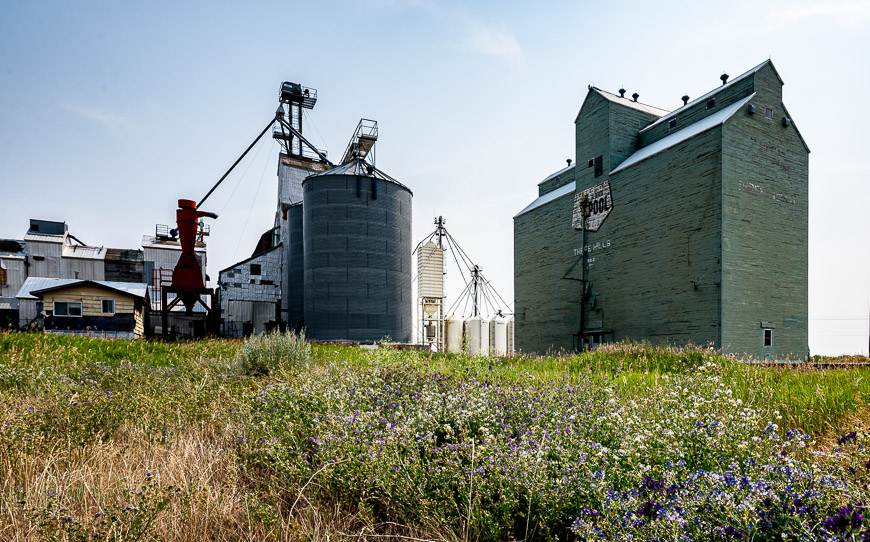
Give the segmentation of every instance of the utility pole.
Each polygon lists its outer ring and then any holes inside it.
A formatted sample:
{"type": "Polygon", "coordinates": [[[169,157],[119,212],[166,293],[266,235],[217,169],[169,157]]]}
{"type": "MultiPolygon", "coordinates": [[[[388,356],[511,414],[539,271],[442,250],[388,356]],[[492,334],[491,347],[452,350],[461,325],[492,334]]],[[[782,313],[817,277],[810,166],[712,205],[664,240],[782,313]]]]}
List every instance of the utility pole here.
{"type": "Polygon", "coordinates": [[[478,296],[480,276],[481,269],[478,265],[474,265],[471,273],[472,277],[473,297],[473,317],[477,317],[479,314],[478,300],[478,296]]]}
{"type": "Polygon", "coordinates": [[[442,216],[438,216],[434,222],[436,226],[436,230],[437,242],[439,248],[443,249],[443,238],[447,232],[445,227],[446,221],[442,216]]]}
{"type": "Polygon", "coordinates": [[[587,231],[586,224],[586,220],[588,201],[588,196],[584,193],[581,198],[580,204],[581,220],[581,275],[580,282],[581,288],[579,314],[579,328],[578,332],[579,348],[581,352],[585,350],[584,330],[586,285],[587,279],[587,262],[586,239],[587,231]]]}

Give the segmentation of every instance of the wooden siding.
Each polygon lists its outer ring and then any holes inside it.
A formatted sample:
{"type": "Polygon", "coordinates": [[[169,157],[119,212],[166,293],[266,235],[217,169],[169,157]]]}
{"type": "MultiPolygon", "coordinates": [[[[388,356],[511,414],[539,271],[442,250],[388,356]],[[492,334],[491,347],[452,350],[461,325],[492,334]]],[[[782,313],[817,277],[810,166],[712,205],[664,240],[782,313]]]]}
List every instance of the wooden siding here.
{"type": "Polygon", "coordinates": [[[573,260],[572,251],[580,239],[570,224],[574,197],[572,193],[514,218],[514,263],[515,347],[518,352],[570,351],[573,347],[573,334],[578,331],[580,289],[579,282],[562,278],[566,273],[573,260]]]}
{"type": "Polygon", "coordinates": [[[6,284],[0,284],[0,297],[14,298],[23,284],[27,276],[26,272],[25,261],[21,258],[6,258],[0,257],[0,262],[6,271],[6,284]]]}
{"type": "Polygon", "coordinates": [[[575,166],[567,170],[553,178],[539,184],[538,187],[539,191],[538,195],[541,196],[559,188],[574,181],[575,170],[577,166],[575,166]]]}
{"type": "Polygon", "coordinates": [[[597,232],[587,232],[589,282],[586,311],[586,328],[610,331],[614,340],[648,340],[654,343],[675,344],[719,344],[719,319],[720,153],[721,129],[715,128],[686,141],[610,177],[614,209],[597,232]]]}
{"type": "Polygon", "coordinates": [[[767,66],[756,75],[755,115],[742,110],[728,122],[724,130],[723,239],[723,350],[734,353],[777,358],[802,358],[808,354],[808,153],[794,126],[783,127],[782,85],[771,67],[767,66]],[[769,322],[774,329],[774,346],[767,349],[763,348],[762,322],[769,322]],[[774,118],[768,121],[764,115],[764,107],[774,108],[774,118]]]}
{"type": "Polygon", "coordinates": [[[103,299],[111,299],[115,301],[115,314],[134,314],[134,297],[116,292],[91,286],[78,286],[46,293],[42,297],[46,310],[52,310],[54,301],[65,301],[82,302],[83,316],[103,316],[101,303],[103,299]]]}
{"type": "Polygon", "coordinates": [[[674,131],[681,129],[703,118],[713,114],[730,105],[748,96],[754,92],[755,80],[753,76],[747,76],[745,79],[738,81],[710,97],[716,100],[715,108],[706,109],[706,99],[676,114],[677,124],[676,129],[668,129],[669,121],[665,121],[638,135],[640,146],[646,146],[665,137],[674,131]]]}

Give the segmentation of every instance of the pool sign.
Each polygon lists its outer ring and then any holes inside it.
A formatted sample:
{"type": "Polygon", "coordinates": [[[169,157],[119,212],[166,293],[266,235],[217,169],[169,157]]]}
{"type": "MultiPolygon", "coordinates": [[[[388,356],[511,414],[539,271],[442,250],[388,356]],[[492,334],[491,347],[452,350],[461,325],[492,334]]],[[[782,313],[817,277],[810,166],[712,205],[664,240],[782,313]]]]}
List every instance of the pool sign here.
{"type": "Polygon", "coordinates": [[[572,222],[574,229],[594,232],[598,230],[605,219],[609,215],[612,210],[612,196],[609,181],[604,182],[575,194],[572,222]],[[585,224],[581,224],[582,204],[585,196],[586,202],[585,224]]]}

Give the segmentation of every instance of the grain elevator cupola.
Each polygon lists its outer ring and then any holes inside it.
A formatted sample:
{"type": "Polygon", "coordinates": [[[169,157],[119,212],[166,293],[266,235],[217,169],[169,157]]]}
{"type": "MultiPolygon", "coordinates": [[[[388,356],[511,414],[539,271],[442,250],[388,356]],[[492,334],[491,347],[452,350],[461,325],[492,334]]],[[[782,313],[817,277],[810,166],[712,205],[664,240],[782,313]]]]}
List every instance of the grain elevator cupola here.
{"type": "Polygon", "coordinates": [[[317,102],[317,90],[294,82],[284,81],[281,86],[279,92],[279,105],[275,115],[278,120],[284,119],[299,134],[295,134],[285,126],[283,122],[276,123],[273,133],[273,138],[279,141],[285,154],[298,157],[319,158],[325,157],[325,153],[321,152],[306,143],[301,136],[303,129],[303,109],[313,110],[317,102]]]}

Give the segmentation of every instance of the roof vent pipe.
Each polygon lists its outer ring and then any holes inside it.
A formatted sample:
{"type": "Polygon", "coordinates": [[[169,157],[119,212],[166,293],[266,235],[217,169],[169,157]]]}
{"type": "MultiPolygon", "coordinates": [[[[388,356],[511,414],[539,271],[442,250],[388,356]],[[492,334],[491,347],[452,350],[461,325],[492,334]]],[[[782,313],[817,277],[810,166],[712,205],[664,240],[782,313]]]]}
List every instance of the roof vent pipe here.
{"type": "Polygon", "coordinates": [[[687,104],[689,100],[689,96],[688,95],[684,95],[680,98],[683,102],[684,106],[687,105],[687,104]]]}
{"type": "Polygon", "coordinates": [[[621,88],[618,90],[620,97],[624,98],[625,96],[626,89],[622,88],[621,88]]]}
{"type": "Polygon", "coordinates": [[[636,92],[632,94],[633,101],[636,102],[637,102],[638,98],[639,98],[639,94],[636,92]]]}
{"type": "Polygon", "coordinates": [[[725,85],[729,76],[728,75],[727,73],[723,73],[720,77],[720,81],[721,80],[723,85],[725,85]]]}
{"type": "Polygon", "coordinates": [[[570,167],[572,163],[572,159],[568,158],[567,160],[566,158],[567,166],[570,167]]]}

